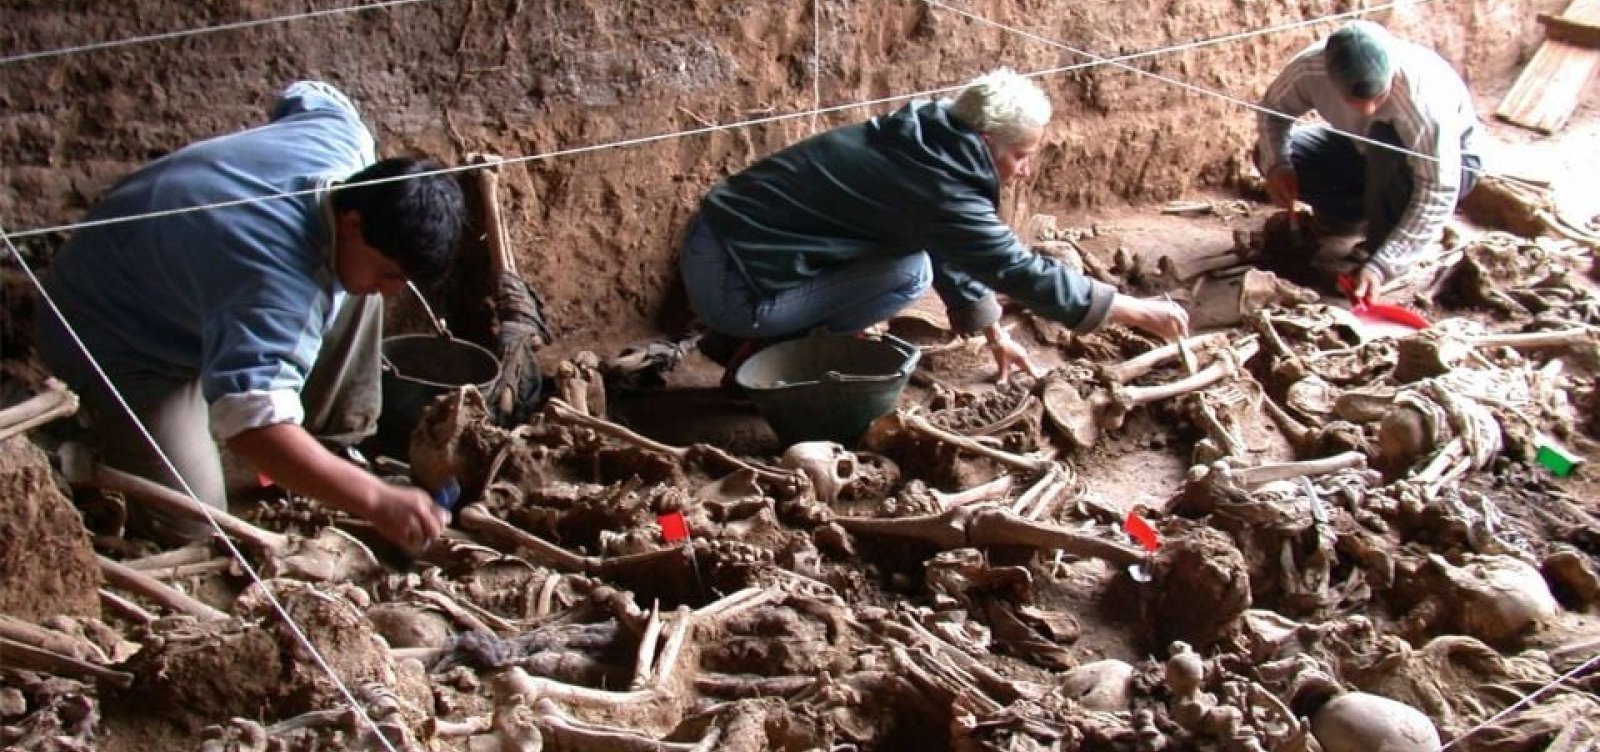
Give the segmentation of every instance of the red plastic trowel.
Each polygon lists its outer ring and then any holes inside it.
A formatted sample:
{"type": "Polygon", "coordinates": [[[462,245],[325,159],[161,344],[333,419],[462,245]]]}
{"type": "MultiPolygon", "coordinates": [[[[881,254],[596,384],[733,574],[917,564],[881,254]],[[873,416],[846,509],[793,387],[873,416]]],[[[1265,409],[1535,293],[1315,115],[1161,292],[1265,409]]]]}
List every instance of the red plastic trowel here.
{"type": "Polygon", "coordinates": [[[1403,327],[1412,331],[1427,329],[1430,325],[1429,321],[1419,313],[1403,306],[1372,302],[1369,296],[1357,299],[1355,295],[1355,279],[1347,274],[1340,274],[1337,280],[1338,288],[1352,300],[1351,312],[1362,322],[1387,327],[1403,327]]]}

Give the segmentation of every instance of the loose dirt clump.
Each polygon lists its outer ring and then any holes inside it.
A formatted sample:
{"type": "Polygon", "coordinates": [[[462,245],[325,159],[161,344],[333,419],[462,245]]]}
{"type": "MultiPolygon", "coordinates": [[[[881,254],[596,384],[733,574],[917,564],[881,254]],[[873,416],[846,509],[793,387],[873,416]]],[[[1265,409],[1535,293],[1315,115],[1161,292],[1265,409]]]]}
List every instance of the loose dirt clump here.
{"type": "Polygon", "coordinates": [[[46,455],[21,435],[0,442],[0,500],[0,537],[9,543],[0,548],[0,612],[33,622],[55,615],[99,617],[100,607],[96,589],[100,583],[100,573],[82,518],[62,492],[46,455]]]}

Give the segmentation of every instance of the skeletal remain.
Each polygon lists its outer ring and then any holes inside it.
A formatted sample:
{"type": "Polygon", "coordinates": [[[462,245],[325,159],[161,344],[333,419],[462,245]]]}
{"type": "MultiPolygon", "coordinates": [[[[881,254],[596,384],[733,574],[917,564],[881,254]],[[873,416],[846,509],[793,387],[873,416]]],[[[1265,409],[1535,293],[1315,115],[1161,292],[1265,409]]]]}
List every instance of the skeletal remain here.
{"type": "MultiPolygon", "coordinates": [[[[208,509],[210,518],[225,533],[268,559],[262,571],[268,578],[281,576],[320,581],[341,581],[366,579],[384,570],[375,555],[363,543],[335,528],[325,528],[314,538],[297,538],[265,530],[236,517],[221,509],[208,509]]],[[[82,445],[68,444],[61,448],[63,474],[72,482],[118,492],[134,497],[167,515],[203,521],[207,515],[197,507],[201,502],[153,481],[96,463],[82,445]]]]}
{"type": "Polygon", "coordinates": [[[622,572],[655,568],[667,564],[681,566],[687,559],[686,550],[681,546],[636,554],[606,557],[581,556],[540,538],[500,519],[478,505],[471,505],[460,511],[458,516],[461,527],[482,537],[494,548],[510,553],[520,553],[560,571],[612,576],[622,572]]]}
{"type": "Polygon", "coordinates": [[[1052,467],[1011,505],[1011,512],[1025,519],[1036,520],[1049,518],[1066,500],[1067,495],[1076,487],[1077,477],[1066,466],[1057,464],[1052,467]]]}
{"type": "Polygon", "coordinates": [[[587,415],[602,417],[607,414],[604,380],[600,370],[600,359],[593,352],[583,351],[570,360],[564,361],[557,366],[555,377],[555,390],[557,397],[577,411],[587,415]]]}
{"type": "Polygon", "coordinates": [[[48,378],[45,383],[45,390],[23,402],[0,410],[0,441],[62,417],[66,417],[75,414],[80,406],[78,396],[67,388],[65,384],[54,378],[48,378]]]}
{"type": "Polygon", "coordinates": [[[142,571],[156,571],[197,564],[214,560],[214,551],[207,542],[196,542],[178,548],[141,558],[124,560],[123,565],[142,571]]]}
{"type": "Polygon", "coordinates": [[[719,448],[701,444],[686,448],[674,447],[643,436],[619,424],[582,413],[559,399],[552,398],[546,405],[544,415],[553,422],[586,428],[600,435],[632,445],[643,450],[664,455],[679,463],[689,463],[700,457],[712,458],[726,465],[751,472],[763,480],[783,482],[790,481],[796,476],[790,472],[738,459],[719,448]]]}
{"type": "Polygon", "coordinates": [[[98,592],[103,607],[113,613],[136,624],[147,624],[156,620],[156,616],[129,599],[101,587],[98,592]]]}
{"type": "Polygon", "coordinates": [[[1456,566],[1437,554],[1428,555],[1429,568],[1441,574],[1453,590],[1441,596],[1456,615],[1456,629],[1492,644],[1503,644],[1511,638],[1554,617],[1561,610],[1537,568],[1515,558],[1495,555],[1481,556],[1469,555],[1461,566],[1456,566]]]}
{"type": "Polygon", "coordinates": [[[0,637],[66,656],[102,664],[110,663],[111,659],[95,644],[85,639],[53,629],[31,623],[8,615],[0,614],[0,637]]]}
{"type": "Polygon", "coordinates": [[[1597,341],[1596,330],[1590,327],[1576,328],[1557,331],[1476,335],[1454,335],[1436,327],[1399,340],[1395,379],[1403,384],[1445,374],[1462,365],[1474,350],[1504,347],[1520,350],[1541,349],[1572,349],[1595,346],[1597,341]]]}
{"type": "Polygon", "coordinates": [[[98,559],[102,575],[108,584],[145,597],[171,610],[191,615],[203,621],[221,621],[229,619],[229,615],[191,597],[157,580],[145,573],[131,569],[115,561],[100,556],[98,559]]]}
{"type": "Polygon", "coordinates": [[[912,612],[901,611],[895,620],[873,623],[873,628],[893,640],[925,650],[952,664],[988,695],[1003,703],[1008,704],[1025,697],[1035,697],[1042,693],[1040,689],[1004,678],[967,652],[926,628],[912,612]]]}
{"type": "Polygon", "coordinates": [[[588,750],[612,752],[693,752],[713,748],[720,733],[716,728],[711,728],[707,738],[699,742],[664,742],[628,729],[585,722],[568,716],[557,704],[546,699],[534,702],[535,721],[544,737],[548,738],[555,748],[566,750],[588,750]]]}
{"type": "MultiPolygon", "coordinates": [[[[1183,347],[1176,342],[1158,347],[1117,364],[1103,367],[1099,373],[1100,380],[1112,384],[1127,384],[1152,371],[1161,364],[1181,358],[1183,347]]],[[[1224,346],[1228,340],[1227,333],[1211,333],[1186,338],[1187,347],[1197,354],[1211,352],[1224,346]]]]}
{"type": "Polygon", "coordinates": [[[112,670],[98,664],[5,637],[0,637],[0,668],[31,670],[60,676],[98,680],[120,688],[126,688],[132,684],[134,676],[129,673],[112,670]]]}
{"type": "Polygon", "coordinates": [[[1197,513],[1206,513],[1222,503],[1253,492],[1266,484],[1298,478],[1317,477],[1347,470],[1362,469],[1366,467],[1366,456],[1359,452],[1351,451],[1321,459],[1238,468],[1225,461],[1191,467],[1180,499],[1197,513]]]}
{"type": "Polygon", "coordinates": [[[1212,386],[1237,374],[1244,363],[1259,351],[1259,341],[1252,337],[1231,349],[1224,348],[1218,353],[1220,357],[1195,374],[1168,384],[1146,387],[1125,387],[1113,377],[1110,391],[1095,390],[1088,398],[1083,398],[1074,386],[1057,380],[1047,386],[1044,395],[1046,413],[1057,427],[1079,448],[1088,448],[1098,441],[1100,430],[1120,428],[1128,412],[1139,406],[1180,396],[1212,386]]]}
{"type": "Polygon", "coordinates": [[[895,665],[912,683],[940,700],[941,704],[948,705],[959,701],[981,715],[996,712],[1003,706],[979,687],[977,683],[959,666],[942,657],[924,650],[895,646],[891,650],[895,665]]]}
{"type": "Polygon", "coordinates": [[[843,487],[854,479],[860,467],[858,458],[838,443],[826,441],[799,442],[789,447],[781,457],[779,463],[782,467],[802,473],[811,480],[812,486],[818,500],[831,506],[837,502],[843,487]]]}
{"type": "Polygon", "coordinates": [[[954,508],[938,515],[893,519],[859,518],[838,518],[837,523],[852,533],[916,538],[946,549],[968,546],[996,546],[1011,545],[1061,550],[1071,555],[1102,558],[1120,567],[1144,561],[1144,553],[1137,548],[1073,532],[1063,528],[1022,519],[1005,509],[966,506],[954,508]]]}
{"type": "Polygon", "coordinates": [[[1059,689],[1063,696],[1074,700],[1088,709],[1107,712],[1128,711],[1131,705],[1130,690],[1135,671],[1134,666],[1114,658],[1084,664],[1071,670],[1061,677],[1059,689]]]}
{"type": "Polygon", "coordinates": [[[913,432],[999,463],[1005,466],[1031,473],[1044,473],[1055,464],[1052,460],[1021,455],[994,448],[975,440],[935,426],[920,413],[909,410],[897,410],[894,415],[904,427],[913,432]]]}
{"type": "Polygon", "coordinates": [[[1318,457],[1349,452],[1367,453],[1367,442],[1361,428],[1346,421],[1336,420],[1320,428],[1314,428],[1298,421],[1279,405],[1268,395],[1261,400],[1263,408],[1289,442],[1297,457],[1318,457]]]}
{"type": "MultiPolygon", "coordinates": [[[[1340,692],[1332,680],[1314,671],[1298,680],[1298,687],[1321,685],[1316,691],[1324,693],[1331,691],[1339,693],[1323,702],[1310,717],[1310,730],[1322,749],[1328,752],[1368,752],[1375,750],[1398,752],[1433,752],[1440,748],[1441,742],[1438,732],[1429,718],[1415,708],[1382,696],[1360,692],[1340,692]]],[[[1305,688],[1296,692],[1309,692],[1305,688]]]]}

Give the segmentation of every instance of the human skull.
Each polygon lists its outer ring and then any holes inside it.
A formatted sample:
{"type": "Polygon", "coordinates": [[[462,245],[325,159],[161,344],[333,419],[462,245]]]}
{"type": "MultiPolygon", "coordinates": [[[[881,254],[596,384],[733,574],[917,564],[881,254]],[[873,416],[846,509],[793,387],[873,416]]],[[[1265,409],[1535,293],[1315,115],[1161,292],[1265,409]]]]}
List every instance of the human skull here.
{"type": "Polygon", "coordinates": [[[1430,555],[1428,560],[1456,590],[1445,595],[1449,602],[1459,604],[1457,627],[1465,633],[1492,644],[1498,644],[1556,615],[1560,608],[1539,570],[1517,559],[1498,555],[1469,555],[1459,568],[1438,555],[1430,555]]]}
{"type": "Polygon", "coordinates": [[[785,468],[798,471],[809,478],[819,501],[831,505],[838,500],[842,489],[852,481],[860,471],[860,462],[857,456],[838,443],[825,441],[811,441],[794,444],[780,457],[780,465],[785,468]]]}
{"type": "Polygon", "coordinates": [[[1440,737],[1431,720],[1415,708],[1387,698],[1362,692],[1350,692],[1339,695],[1322,706],[1311,719],[1311,732],[1325,752],[1365,752],[1369,750],[1391,750],[1395,752],[1429,752],[1440,748],[1440,737]]]}

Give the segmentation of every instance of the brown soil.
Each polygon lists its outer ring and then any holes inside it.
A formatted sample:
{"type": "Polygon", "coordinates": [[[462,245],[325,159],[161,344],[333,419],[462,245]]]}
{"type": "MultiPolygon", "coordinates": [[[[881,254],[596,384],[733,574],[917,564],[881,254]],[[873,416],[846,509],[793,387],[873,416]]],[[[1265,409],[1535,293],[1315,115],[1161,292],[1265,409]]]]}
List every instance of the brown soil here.
{"type": "Polygon", "coordinates": [[[7,542],[0,550],[0,612],[34,622],[55,615],[99,617],[100,607],[97,591],[101,580],[99,568],[81,517],[57,486],[56,475],[44,454],[21,435],[0,442],[0,500],[0,539],[7,542]]]}
{"type": "MultiPolygon", "coordinates": [[[[423,151],[457,164],[471,151],[530,156],[808,109],[811,104],[813,52],[819,52],[821,102],[834,105],[958,84],[997,63],[1031,71],[1082,62],[1080,57],[909,0],[861,4],[821,2],[820,50],[813,51],[808,3],[579,3],[566,0],[435,2],[13,64],[0,84],[0,210],[10,231],[72,222],[118,175],[189,141],[259,122],[276,89],[298,77],[320,77],[343,87],[361,105],[386,154],[423,151]]],[[[672,264],[676,231],[715,180],[815,129],[860,119],[890,104],[824,115],[525,163],[506,169],[501,194],[521,270],[547,298],[558,341],[546,364],[582,348],[605,352],[658,331],[680,331],[687,323],[672,264]]],[[[1035,179],[1013,193],[1036,207],[1100,210],[1130,201],[1165,200],[1229,181],[1244,157],[1254,118],[1241,107],[1103,66],[1042,78],[1059,112],[1035,179]]],[[[992,1],[971,8],[984,17],[1103,55],[1149,49],[1347,10],[1343,3],[1317,0],[1289,9],[1269,4],[1157,3],[1085,4],[1053,0],[1028,7],[992,1]]],[[[1471,2],[1410,5],[1383,18],[1399,32],[1435,45],[1475,82],[1506,80],[1538,33],[1531,18],[1553,2],[1471,2]]],[[[183,3],[141,4],[137,12],[9,2],[0,50],[34,51],[305,10],[300,4],[277,0],[234,9],[199,9],[183,3]]],[[[1323,24],[1138,62],[1145,69],[1248,100],[1258,96],[1281,60],[1328,28],[1323,24]]],[[[443,311],[452,321],[479,318],[465,300],[443,311]]],[[[57,239],[33,238],[23,244],[43,254],[57,239]]]]}

